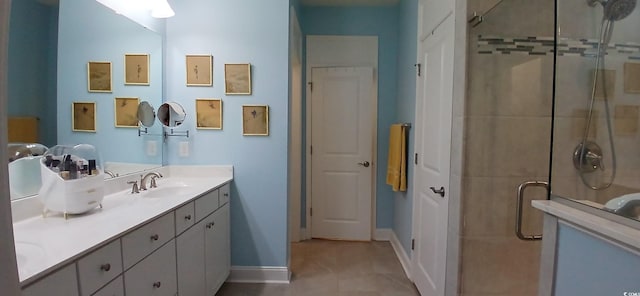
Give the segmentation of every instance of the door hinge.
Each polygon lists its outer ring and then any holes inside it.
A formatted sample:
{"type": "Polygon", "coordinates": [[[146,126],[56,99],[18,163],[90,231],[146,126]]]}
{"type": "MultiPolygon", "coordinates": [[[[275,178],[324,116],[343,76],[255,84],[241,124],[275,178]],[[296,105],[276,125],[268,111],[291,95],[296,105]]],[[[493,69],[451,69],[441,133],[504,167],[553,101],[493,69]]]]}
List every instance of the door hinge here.
{"type": "Polygon", "coordinates": [[[310,146],[310,153],[312,156],[313,152],[313,146],[310,146]]]}
{"type": "Polygon", "coordinates": [[[314,215],[313,214],[313,211],[311,207],[310,209],[310,216],[314,215]]]}
{"type": "Polygon", "coordinates": [[[308,85],[310,86],[310,90],[312,93],[313,89],[313,82],[308,82],[308,85]]]}
{"type": "Polygon", "coordinates": [[[421,65],[422,64],[418,63],[413,65],[416,67],[417,67],[417,74],[419,78],[421,75],[421,65]]]}
{"type": "Polygon", "coordinates": [[[415,248],[415,239],[412,239],[411,248],[411,250],[414,250],[415,248]]]}
{"type": "Polygon", "coordinates": [[[418,163],[418,155],[416,152],[414,155],[414,164],[417,165],[418,163]]]}

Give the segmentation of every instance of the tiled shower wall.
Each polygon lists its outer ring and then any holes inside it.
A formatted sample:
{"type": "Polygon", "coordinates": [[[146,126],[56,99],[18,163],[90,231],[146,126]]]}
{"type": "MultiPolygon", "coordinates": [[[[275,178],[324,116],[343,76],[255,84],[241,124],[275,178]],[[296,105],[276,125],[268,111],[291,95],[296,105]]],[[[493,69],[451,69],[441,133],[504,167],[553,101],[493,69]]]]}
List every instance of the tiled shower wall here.
{"type": "MultiPolygon", "coordinates": [[[[516,189],[520,183],[530,180],[548,180],[551,131],[553,68],[553,53],[541,54],[554,32],[554,0],[506,0],[494,8],[476,28],[469,27],[469,37],[467,98],[465,105],[465,131],[464,146],[462,208],[463,215],[461,241],[460,294],[477,296],[490,295],[537,295],[540,243],[520,241],[515,235],[516,189]],[[536,46],[518,44],[527,40],[536,40],[536,46]],[[490,36],[495,40],[482,40],[483,36],[490,36]],[[511,51],[498,49],[512,47],[511,51]],[[521,39],[517,43],[509,38],[521,39]],[[496,49],[488,51],[487,46],[496,49]]],[[[528,199],[545,199],[544,189],[530,189],[527,193],[524,228],[527,234],[539,234],[541,230],[541,215],[530,207],[528,199]]],[[[469,14],[473,13],[474,9],[486,9],[498,1],[469,0],[469,14]]]]}
{"type": "MultiPolygon", "coordinates": [[[[640,34],[637,30],[640,26],[640,9],[636,8],[630,16],[615,23],[613,38],[608,46],[605,62],[606,92],[609,98],[610,116],[617,160],[617,174],[612,186],[604,190],[596,191],[586,188],[573,164],[571,156],[576,146],[582,139],[586,123],[585,119],[591,94],[595,64],[594,54],[596,49],[603,9],[599,6],[591,7],[578,0],[559,1],[558,20],[561,43],[566,40],[582,40],[582,47],[575,46],[573,50],[585,53],[559,56],[557,62],[556,113],[554,139],[554,156],[552,176],[552,190],[555,195],[581,200],[593,201],[603,204],[612,198],[628,193],[640,191],[640,186],[637,181],[640,176],[640,138],[639,121],[640,99],[640,34]]],[[[609,179],[613,171],[612,152],[609,143],[609,136],[603,91],[604,87],[599,84],[594,108],[594,118],[589,136],[590,140],[594,141],[603,149],[605,168],[586,175],[591,184],[598,184],[609,179]]]]}

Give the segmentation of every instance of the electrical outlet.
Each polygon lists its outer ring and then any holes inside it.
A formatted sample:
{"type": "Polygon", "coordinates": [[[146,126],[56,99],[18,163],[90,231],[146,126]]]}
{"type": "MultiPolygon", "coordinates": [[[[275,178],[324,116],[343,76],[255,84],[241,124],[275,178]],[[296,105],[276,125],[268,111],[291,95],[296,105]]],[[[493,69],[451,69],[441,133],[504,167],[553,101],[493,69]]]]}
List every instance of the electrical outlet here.
{"type": "Polygon", "coordinates": [[[179,156],[182,157],[188,157],[189,155],[189,142],[184,141],[179,143],[179,156]]]}
{"type": "Polygon", "coordinates": [[[157,154],[157,141],[156,141],[151,140],[146,142],[147,146],[146,147],[147,156],[156,156],[157,154]]]}

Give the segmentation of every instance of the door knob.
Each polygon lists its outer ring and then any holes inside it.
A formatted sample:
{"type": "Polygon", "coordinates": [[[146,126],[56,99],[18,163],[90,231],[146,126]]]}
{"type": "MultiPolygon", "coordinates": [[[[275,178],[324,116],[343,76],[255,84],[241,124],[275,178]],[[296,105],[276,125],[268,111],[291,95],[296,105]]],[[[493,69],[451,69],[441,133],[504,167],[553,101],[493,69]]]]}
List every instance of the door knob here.
{"type": "Polygon", "coordinates": [[[367,161],[362,162],[358,163],[358,165],[365,167],[369,167],[370,165],[371,164],[367,161]]]}
{"type": "Polygon", "coordinates": [[[435,194],[439,194],[442,197],[446,196],[445,195],[445,189],[444,187],[440,187],[440,189],[435,189],[435,187],[430,187],[430,188],[435,194]]]}

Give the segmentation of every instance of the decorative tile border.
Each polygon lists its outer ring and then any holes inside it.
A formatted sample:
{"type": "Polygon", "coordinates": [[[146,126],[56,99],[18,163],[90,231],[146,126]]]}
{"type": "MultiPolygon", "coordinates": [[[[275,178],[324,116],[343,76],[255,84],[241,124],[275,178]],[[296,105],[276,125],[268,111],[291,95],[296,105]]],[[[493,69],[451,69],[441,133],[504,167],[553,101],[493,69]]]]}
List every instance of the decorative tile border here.
{"type": "MultiPolygon", "coordinates": [[[[505,38],[505,37],[478,35],[477,42],[477,54],[515,54],[538,55],[554,55],[554,38],[545,36],[505,38]]],[[[560,38],[558,45],[558,56],[571,56],[594,57],[596,56],[598,41],[597,39],[578,39],[560,38]]],[[[620,56],[626,56],[631,60],[640,60],[640,43],[628,42],[630,43],[609,43],[607,51],[607,55],[620,56]]]]}

